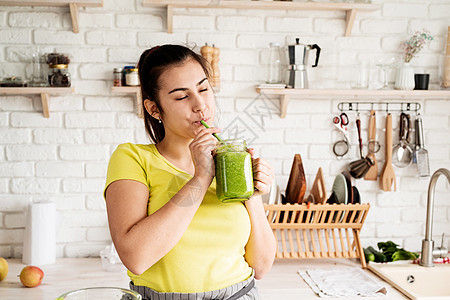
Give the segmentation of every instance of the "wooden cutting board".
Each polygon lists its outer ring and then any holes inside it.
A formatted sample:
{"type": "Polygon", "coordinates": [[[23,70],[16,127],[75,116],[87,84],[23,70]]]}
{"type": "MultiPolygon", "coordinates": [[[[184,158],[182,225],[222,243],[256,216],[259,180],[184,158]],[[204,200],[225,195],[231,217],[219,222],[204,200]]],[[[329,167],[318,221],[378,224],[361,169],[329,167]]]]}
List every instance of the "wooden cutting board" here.
{"type": "Polygon", "coordinates": [[[295,154],[286,190],[286,201],[291,204],[302,203],[306,190],[306,179],[300,154],[295,154]]]}
{"type": "Polygon", "coordinates": [[[315,203],[320,204],[326,203],[327,197],[325,183],[322,170],[319,166],[319,168],[315,178],[313,185],[310,192],[313,196],[315,201],[315,203]]]}

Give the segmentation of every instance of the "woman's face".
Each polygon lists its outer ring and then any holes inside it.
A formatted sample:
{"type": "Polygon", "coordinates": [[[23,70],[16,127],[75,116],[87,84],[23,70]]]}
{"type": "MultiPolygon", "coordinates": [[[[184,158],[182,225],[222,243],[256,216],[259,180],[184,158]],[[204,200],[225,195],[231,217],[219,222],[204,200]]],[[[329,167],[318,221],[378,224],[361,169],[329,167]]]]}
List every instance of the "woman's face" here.
{"type": "Polygon", "coordinates": [[[188,59],[184,63],[172,66],[161,74],[159,81],[160,89],[159,94],[160,104],[165,114],[161,118],[164,125],[166,136],[175,135],[191,139],[196,135],[203,126],[199,121],[203,120],[211,126],[213,122],[215,113],[215,106],[214,95],[210,84],[200,64],[193,59],[188,59]]]}

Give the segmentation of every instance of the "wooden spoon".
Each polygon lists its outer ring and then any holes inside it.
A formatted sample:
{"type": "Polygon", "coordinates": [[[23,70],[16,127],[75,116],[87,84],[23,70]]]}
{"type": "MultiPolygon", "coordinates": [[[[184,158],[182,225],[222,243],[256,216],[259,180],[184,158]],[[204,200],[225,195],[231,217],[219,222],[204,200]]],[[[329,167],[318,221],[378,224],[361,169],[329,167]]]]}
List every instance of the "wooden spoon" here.
{"type": "MultiPolygon", "coordinates": [[[[375,157],[375,153],[369,151],[368,157],[369,157],[373,160],[374,164],[374,165],[370,167],[369,171],[366,174],[364,178],[366,180],[377,180],[378,174],[378,165],[377,161],[375,157]]],[[[371,109],[370,114],[369,124],[368,139],[370,141],[374,141],[376,138],[376,122],[375,111],[371,109]]]]}
{"type": "Polygon", "coordinates": [[[392,164],[392,116],[389,112],[386,118],[386,143],[385,147],[386,153],[386,161],[383,170],[380,175],[380,186],[383,191],[391,191],[392,183],[394,184],[394,191],[396,191],[396,182],[394,170],[392,164]]]}

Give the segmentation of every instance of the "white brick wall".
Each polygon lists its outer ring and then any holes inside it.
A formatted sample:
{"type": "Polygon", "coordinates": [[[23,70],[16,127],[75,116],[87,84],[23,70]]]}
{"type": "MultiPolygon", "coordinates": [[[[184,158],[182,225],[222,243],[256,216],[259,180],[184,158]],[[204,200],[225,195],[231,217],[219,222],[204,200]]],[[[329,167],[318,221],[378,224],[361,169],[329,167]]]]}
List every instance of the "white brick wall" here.
{"type": "MultiPolygon", "coordinates": [[[[248,138],[255,138],[252,145],[258,154],[273,163],[279,186],[284,193],[295,152],[302,155],[309,190],[318,168],[322,167],[329,194],[335,176],[347,167],[348,163],[358,158],[357,135],[354,123],[356,115],[351,113],[350,141],[353,147],[342,161],[337,161],[332,153],[332,145],[340,136],[330,123],[338,103],[352,99],[322,98],[291,99],[285,120],[278,117],[279,102],[277,97],[260,98],[253,87],[266,79],[269,42],[278,42],[285,47],[299,37],[303,43],[317,43],[323,48],[318,68],[309,70],[310,84],[316,87],[349,87],[357,58],[398,53],[398,44],[417,30],[426,28],[436,37],[411,64],[418,70],[425,70],[431,74],[431,84],[436,88],[449,23],[450,5],[444,0],[417,0],[413,2],[398,0],[379,0],[383,7],[378,11],[357,13],[351,37],[344,37],[345,17],[344,12],[263,10],[176,9],[174,13],[174,34],[167,34],[165,9],[142,7],[142,0],[107,0],[102,8],[87,8],[80,11],[80,34],[72,33],[69,11],[61,7],[0,7],[0,77],[15,75],[27,77],[31,72],[29,58],[36,45],[44,52],[62,52],[71,55],[71,73],[75,94],[50,97],[50,119],[43,118],[40,96],[0,96],[0,257],[21,257],[27,205],[34,200],[47,200],[55,202],[58,214],[57,237],[57,256],[74,257],[98,256],[100,250],[110,243],[105,204],[102,194],[108,160],[117,144],[125,142],[148,143],[142,120],[136,117],[134,95],[111,94],[112,68],[136,63],[143,50],[159,44],[176,43],[199,47],[207,43],[221,48],[220,65],[222,84],[217,96],[220,112],[217,117],[219,127],[225,131],[238,116],[248,138]]],[[[418,180],[416,165],[406,169],[395,168],[398,192],[381,192],[376,181],[353,180],[361,192],[362,201],[372,205],[362,232],[363,245],[375,245],[377,241],[390,239],[411,250],[419,250],[424,228],[428,180],[418,180]]],[[[431,171],[441,167],[450,168],[450,99],[421,99],[426,147],[429,151],[431,171]]],[[[436,241],[442,232],[450,233],[450,207],[448,185],[441,179],[437,186],[434,231],[436,241]]],[[[384,145],[384,112],[377,115],[378,138],[384,145]]],[[[371,87],[380,86],[380,71],[371,63],[371,87]]],[[[367,113],[362,113],[363,139],[367,140],[367,113]]],[[[394,114],[394,143],[398,134],[398,114],[394,114]]],[[[377,157],[381,170],[385,151],[383,146],[377,157]]],[[[389,79],[393,84],[396,72],[390,72],[389,79]]]]}
{"type": "Polygon", "coordinates": [[[10,12],[9,15],[8,22],[9,26],[13,27],[26,28],[41,28],[39,27],[51,28],[60,27],[61,23],[61,15],[56,13],[36,12],[10,12]]]}
{"type": "Polygon", "coordinates": [[[23,29],[3,29],[0,33],[0,41],[2,45],[9,44],[31,44],[31,39],[32,35],[31,31],[23,29]]]}
{"type": "Polygon", "coordinates": [[[76,34],[71,31],[58,31],[51,29],[38,29],[33,31],[33,39],[36,44],[53,45],[79,45],[83,43],[83,35],[76,34]]]}

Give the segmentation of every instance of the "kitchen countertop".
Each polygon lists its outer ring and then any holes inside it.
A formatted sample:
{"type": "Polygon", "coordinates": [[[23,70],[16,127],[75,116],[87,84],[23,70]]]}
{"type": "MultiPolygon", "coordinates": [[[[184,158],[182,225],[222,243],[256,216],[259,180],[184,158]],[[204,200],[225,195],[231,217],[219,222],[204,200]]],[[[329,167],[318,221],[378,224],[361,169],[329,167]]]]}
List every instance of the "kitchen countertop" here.
{"type": "MultiPolygon", "coordinates": [[[[125,272],[107,272],[103,270],[100,258],[63,258],[57,259],[56,264],[41,266],[44,273],[44,279],[40,286],[33,288],[25,288],[17,277],[24,265],[20,259],[7,259],[9,266],[9,272],[7,276],[0,284],[0,299],[5,300],[27,299],[40,300],[51,300],[68,291],[89,287],[110,286],[128,288],[129,279],[125,272]]],[[[262,300],[282,300],[319,299],[298,274],[297,271],[318,268],[327,268],[339,266],[361,267],[359,261],[352,259],[297,259],[293,260],[277,259],[274,264],[271,271],[261,280],[257,280],[256,284],[260,292],[262,300]]],[[[365,270],[367,274],[384,285],[388,291],[387,296],[382,299],[408,299],[387,283],[382,281],[372,272],[365,270]]],[[[379,297],[358,297],[357,299],[381,299],[379,297]]]]}

